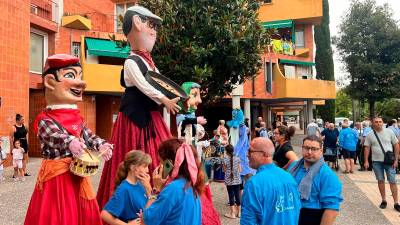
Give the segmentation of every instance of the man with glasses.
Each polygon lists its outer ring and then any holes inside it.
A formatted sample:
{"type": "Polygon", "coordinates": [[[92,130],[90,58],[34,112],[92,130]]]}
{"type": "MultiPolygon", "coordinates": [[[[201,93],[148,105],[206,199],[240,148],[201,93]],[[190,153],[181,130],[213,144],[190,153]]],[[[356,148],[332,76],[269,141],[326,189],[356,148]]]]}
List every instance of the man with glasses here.
{"type": "MultiPolygon", "coordinates": [[[[381,195],[382,201],[379,207],[384,210],[387,206],[385,187],[385,178],[384,173],[386,170],[386,176],[389,183],[393,198],[394,202],[394,209],[400,212],[400,207],[398,199],[398,190],[396,182],[396,169],[398,165],[399,149],[398,140],[395,134],[392,130],[383,127],[383,121],[381,117],[375,117],[373,120],[373,132],[370,132],[367,136],[364,143],[364,157],[366,160],[371,152],[372,156],[372,163],[375,176],[378,182],[378,187],[381,195]],[[383,152],[394,152],[395,160],[389,165],[384,162],[385,156],[383,152]]],[[[364,163],[364,167],[368,169],[370,165],[367,160],[364,163]]]]}
{"type": "Polygon", "coordinates": [[[319,137],[312,135],[303,139],[302,154],[303,158],[299,161],[295,162],[289,167],[289,171],[293,176],[298,184],[298,190],[300,191],[302,207],[300,212],[299,225],[318,225],[322,224],[327,225],[332,225],[337,217],[340,205],[343,200],[342,195],[342,185],[335,173],[334,173],[324,161],[323,156],[322,141],[319,137]]]}
{"type": "Polygon", "coordinates": [[[273,144],[269,139],[259,137],[252,140],[248,153],[250,167],[258,171],[245,185],[242,201],[242,213],[240,225],[279,225],[298,224],[299,212],[301,205],[297,188],[297,184],[291,175],[275,165],[272,159],[275,150],[273,144]]]}

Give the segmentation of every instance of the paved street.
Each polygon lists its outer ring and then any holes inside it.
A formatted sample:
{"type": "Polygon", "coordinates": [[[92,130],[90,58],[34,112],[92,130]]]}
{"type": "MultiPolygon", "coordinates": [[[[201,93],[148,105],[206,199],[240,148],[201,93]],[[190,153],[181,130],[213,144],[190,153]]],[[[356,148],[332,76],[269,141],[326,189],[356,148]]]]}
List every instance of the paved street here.
{"type": "MultiPolygon", "coordinates": [[[[388,191],[388,208],[384,210],[378,208],[380,201],[378,190],[372,172],[357,172],[352,175],[346,175],[339,173],[339,177],[343,183],[343,188],[344,202],[338,218],[336,224],[355,225],[381,225],[400,224],[400,213],[393,210],[393,201],[388,191]]],[[[40,159],[32,159],[28,169],[32,172],[33,177],[28,177],[25,182],[13,182],[11,178],[12,174],[12,170],[8,167],[5,172],[7,179],[5,182],[0,184],[0,225],[16,225],[23,224],[25,215],[34,186],[36,177],[40,163],[40,159]]],[[[223,183],[212,183],[213,196],[215,206],[220,214],[222,220],[222,224],[227,225],[234,225],[239,224],[239,220],[233,220],[224,217],[223,214],[228,212],[228,208],[225,204],[227,201],[227,195],[225,187],[223,183]]],[[[298,152],[301,144],[302,135],[297,135],[292,142],[298,152]]],[[[93,177],[93,183],[96,189],[99,181],[100,173],[93,177]]]]}

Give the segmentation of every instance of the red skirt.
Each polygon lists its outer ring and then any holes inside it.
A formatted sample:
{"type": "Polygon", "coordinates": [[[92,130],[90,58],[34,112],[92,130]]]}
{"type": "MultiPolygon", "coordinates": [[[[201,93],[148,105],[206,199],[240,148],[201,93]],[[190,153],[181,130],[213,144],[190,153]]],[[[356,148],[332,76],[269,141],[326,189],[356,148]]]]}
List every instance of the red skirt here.
{"type": "Polygon", "coordinates": [[[206,184],[204,192],[201,197],[202,217],[202,225],[221,225],[221,222],[218,213],[214,207],[213,205],[211,191],[209,184],[206,184]]]}
{"type": "Polygon", "coordinates": [[[111,159],[105,163],[102,174],[97,194],[97,198],[100,208],[103,208],[111,196],[114,190],[114,181],[118,166],[124,159],[126,153],[132,150],[141,150],[150,155],[152,159],[152,163],[149,167],[150,173],[159,165],[159,161],[157,153],[158,148],[161,142],[171,137],[171,133],[164,122],[161,114],[157,111],[151,112],[152,120],[147,128],[139,128],[127,117],[120,112],[113,128],[111,141],[114,145],[113,155],[111,159]]]}
{"type": "Polygon", "coordinates": [[[39,188],[39,185],[36,185],[29,205],[24,224],[29,225],[98,225],[102,225],[99,208],[96,200],[93,194],[93,199],[89,200],[84,198],[80,195],[80,191],[81,183],[83,178],[74,175],[68,171],[49,180],[43,183],[42,189],[39,188]]]}

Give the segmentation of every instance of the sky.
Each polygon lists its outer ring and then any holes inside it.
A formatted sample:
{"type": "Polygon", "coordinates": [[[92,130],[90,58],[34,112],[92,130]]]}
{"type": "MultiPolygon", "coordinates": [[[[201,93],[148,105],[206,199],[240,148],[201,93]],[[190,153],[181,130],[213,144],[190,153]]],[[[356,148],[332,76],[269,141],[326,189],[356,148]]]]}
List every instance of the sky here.
{"type": "MultiPolygon", "coordinates": [[[[351,0],[329,0],[330,25],[330,29],[331,37],[338,35],[339,30],[338,27],[341,22],[342,18],[349,9],[351,0]]],[[[340,56],[337,53],[334,45],[333,47],[334,54],[334,58],[335,76],[336,80],[340,79],[346,76],[346,70],[340,60],[340,56]]],[[[376,0],[378,5],[383,5],[384,3],[388,3],[394,13],[394,19],[400,21],[400,0],[376,0]]]]}

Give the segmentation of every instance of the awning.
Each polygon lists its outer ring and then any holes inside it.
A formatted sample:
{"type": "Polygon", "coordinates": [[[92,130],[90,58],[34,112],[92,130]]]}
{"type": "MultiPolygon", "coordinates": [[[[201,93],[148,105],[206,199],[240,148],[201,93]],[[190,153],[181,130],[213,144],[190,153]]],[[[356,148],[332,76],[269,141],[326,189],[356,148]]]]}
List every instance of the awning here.
{"type": "Polygon", "coordinates": [[[91,20],[82,16],[78,15],[74,15],[70,16],[63,16],[61,19],[61,25],[68,28],[82,30],[91,30],[91,20]]]}
{"type": "Polygon", "coordinates": [[[281,63],[292,64],[304,66],[315,66],[315,63],[314,62],[310,62],[298,61],[292,60],[280,59],[279,62],[281,63]]]}
{"type": "Polygon", "coordinates": [[[121,48],[116,45],[114,41],[105,39],[87,38],[85,38],[86,45],[87,49],[89,55],[106,56],[108,57],[127,58],[129,55],[130,51],[130,47],[128,46],[121,48]]]}
{"type": "Polygon", "coordinates": [[[281,28],[288,28],[293,27],[293,20],[277,20],[279,21],[262,22],[263,27],[267,29],[276,28],[276,29],[281,28]]]}

